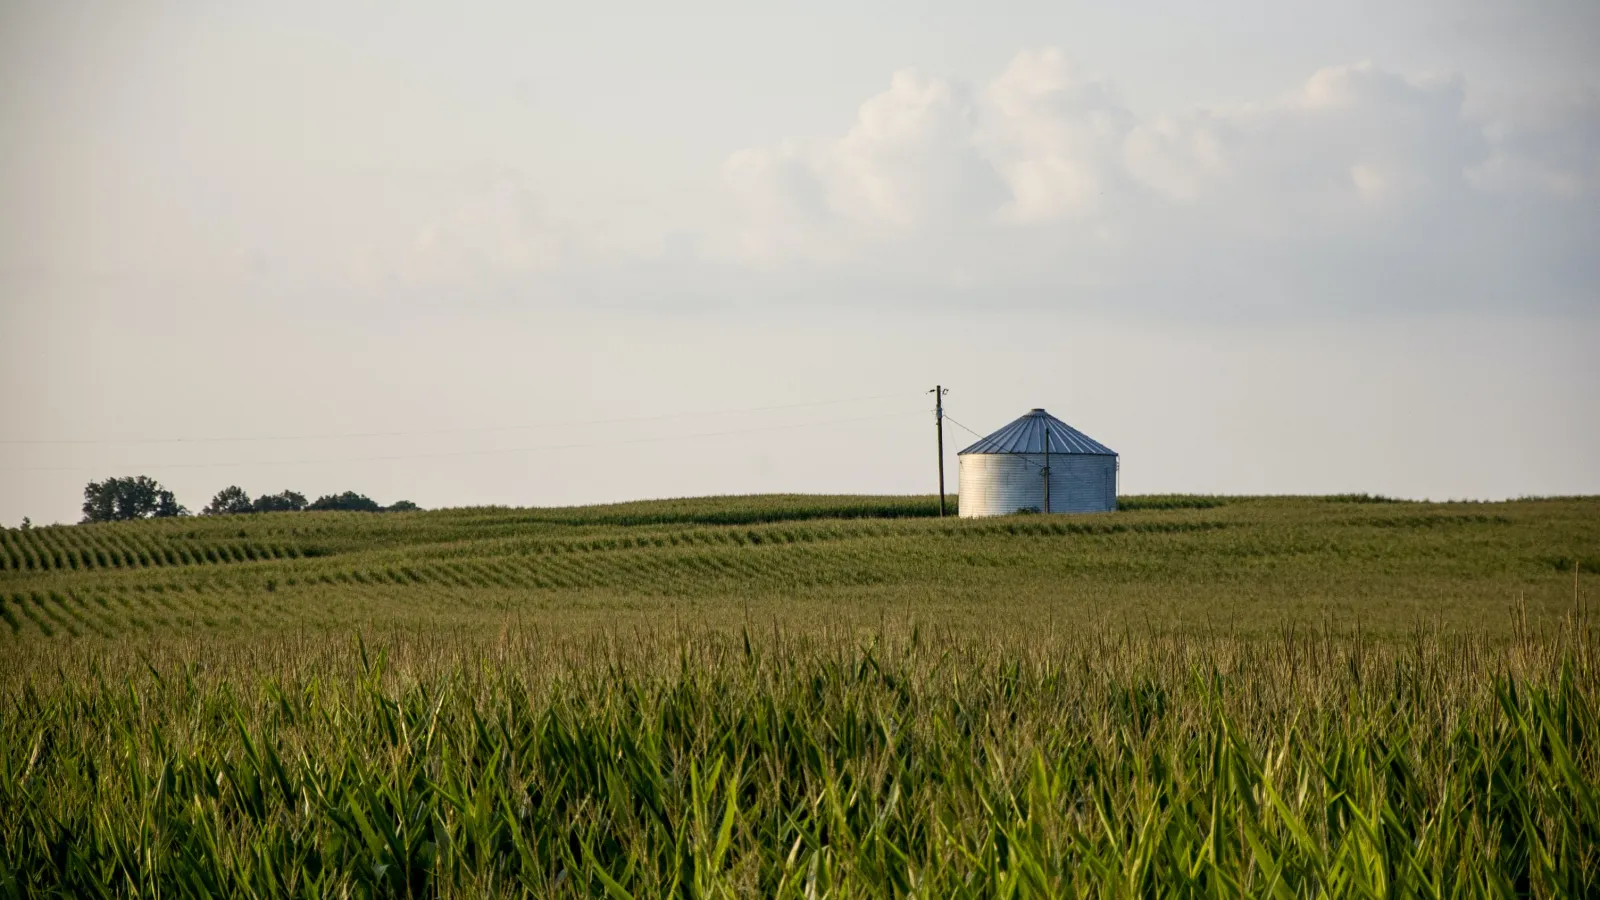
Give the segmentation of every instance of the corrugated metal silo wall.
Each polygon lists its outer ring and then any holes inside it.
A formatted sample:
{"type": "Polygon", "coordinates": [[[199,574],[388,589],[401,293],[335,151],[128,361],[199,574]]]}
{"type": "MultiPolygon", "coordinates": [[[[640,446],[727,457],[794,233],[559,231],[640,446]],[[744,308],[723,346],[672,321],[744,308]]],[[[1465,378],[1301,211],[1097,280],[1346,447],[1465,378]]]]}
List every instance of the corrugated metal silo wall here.
{"type": "MultiPolygon", "coordinates": [[[[1043,454],[968,454],[959,457],[959,510],[962,517],[1005,515],[1024,508],[1044,509],[1043,454]]],[[[1117,458],[1113,456],[1051,454],[1050,513],[1110,511],[1116,509],[1117,458]]]]}

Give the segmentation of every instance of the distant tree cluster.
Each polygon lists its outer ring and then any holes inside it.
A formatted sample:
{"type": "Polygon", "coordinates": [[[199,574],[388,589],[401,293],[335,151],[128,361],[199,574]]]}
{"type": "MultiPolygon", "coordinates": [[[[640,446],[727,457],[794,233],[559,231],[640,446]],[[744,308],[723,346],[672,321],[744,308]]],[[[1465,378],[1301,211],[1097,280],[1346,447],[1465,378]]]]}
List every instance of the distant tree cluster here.
{"type": "MultiPolygon", "coordinates": [[[[186,516],[190,512],[176,500],[174,494],[147,476],[111,477],[102,482],[90,482],[84,490],[83,523],[186,516]]],[[[385,507],[363,495],[352,491],[322,496],[311,502],[301,493],[287,489],[276,494],[264,494],[253,499],[243,488],[233,485],[220,490],[201,511],[201,515],[212,516],[272,512],[290,512],[332,510],[378,512],[399,512],[420,510],[418,504],[402,500],[385,507]]]]}
{"type": "Polygon", "coordinates": [[[334,495],[325,495],[319,498],[311,504],[310,509],[315,510],[338,511],[383,512],[383,507],[364,495],[349,491],[334,495]]]}
{"type": "Polygon", "coordinates": [[[256,498],[252,504],[252,512],[296,512],[304,510],[307,506],[307,501],[304,495],[291,490],[285,490],[277,494],[269,495],[264,494],[256,498]]]}
{"type": "Polygon", "coordinates": [[[202,511],[202,515],[242,514],[260,512],[295,512],[305,510],[309,505],[304,495],[289,489],[273,495],[264,494],[252,500],[248,493],[238,486],[230,486],[218,492],[202,511]]]}
{"type": "Polygon", "coordinates": [[[262,495],[251,501],[248,493],[239,486],[230,486],[218,492],[207,507],[202,511],[202,515],[221,515],[266,512],[333,511],[389,512],[415,511],[421,508],[414,503],[402,500],[385,507],[366,496],[352,491],[322,496],[309,503],[303,494],[290,490],[271,495],[262,495]]]}
{"type": "Polygon", "coordinates": [[[187,509],[177,502],[172,492],[163,488],[159,483],[145,476],[123,478],[113,477],[101,482],[91,482],[84,488],[83,522],[119,521],[148,518],[160,518],[187,515],[187,509]]]}

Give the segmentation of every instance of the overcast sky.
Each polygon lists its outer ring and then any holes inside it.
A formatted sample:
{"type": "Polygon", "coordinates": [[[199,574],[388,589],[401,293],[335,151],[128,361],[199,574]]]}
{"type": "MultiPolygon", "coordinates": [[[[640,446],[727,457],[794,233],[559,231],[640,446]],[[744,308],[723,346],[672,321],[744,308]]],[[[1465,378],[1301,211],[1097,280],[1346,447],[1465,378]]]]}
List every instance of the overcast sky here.
{"type": "Polygon", "coordinates": [[[86,480],[149,473],[196,511],[220,488],[362,493],[429,506],[564,504],[717,492],[932,492],[935,482],[930,386],[949,386],[946,462],[953,493],[958,448],[1039,405],[1122,453],[1122,492],[1373,492],[1439,499],[1600,492],[1600,9],[1590,0],[1542,2],[866,3],[0,3],[0,523],[75,521],[86,480]]]}

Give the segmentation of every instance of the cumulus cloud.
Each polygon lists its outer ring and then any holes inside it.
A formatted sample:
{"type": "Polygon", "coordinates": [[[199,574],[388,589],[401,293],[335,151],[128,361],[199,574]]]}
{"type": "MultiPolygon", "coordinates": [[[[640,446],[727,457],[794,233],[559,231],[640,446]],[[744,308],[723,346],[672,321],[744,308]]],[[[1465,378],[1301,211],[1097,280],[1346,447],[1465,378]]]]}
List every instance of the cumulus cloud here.
{"type": "Polygon", "coordinates": [[[895,74],[889,90],[862,104],[855,128],[831,146],[820,160],[821,174],[830,188],[830,206],[848,218],[900,228],[938,220],[982,215],[1000,195],[990,167],[976,146],[974,109],[962,89],[948,82],[908,70],[895,74]]]}
{"type": "Polygon", "coordinates": [[[828,265],[841,273],[903,283],[944,279],[954,266],[978,287],[1065,302],[1137,303],[1170,294],[1259,307],[1315,304],[1408,305],[1502,302],[1513,289],[1527,302],[1593,306],[1594,265],[1575,235],[1594,231],[1595,210],[1547,206],[1593,193],[1600,180],[1600,105],[1590,93],[1524,106],[1498,118],[1471,111],[1466,81],[1459,76],[1394,72],[1367,62],[1322,68],[1294,90],[1250,104],[1141,114],[1122,102],[1109,82],[1084,71],[1058,49],[1022,52],[981,91],[910,70],[895,74],[887,90],[865,101],[851,130],[840,138],[739,151],[727,163],[728,184],[744,204],[740,243],[760,265],[828,265]]]}
{"type": "Polygon", "coordinates": [[[1330,67],[1314,73],[1300,90],[1281,100],[1233,109],[1204,109],[1142,122],[1129,132],[1122,157],[1134,179],[1160,197],[1175,200],[1224,199],[1270,218],[1275,227],[1284,218],[1340,215],[1431,199],[1464,189],[1467,169],[1485,159],[1487,147],[1482,127],[1464,117],[1464,89],[1459,79],[1414,78],[1364,65],[1330,67]]]}
{"type": "Polygon", "coordinates": [[[350,255],[347,278],[378,296],[408,292],[421,300],[476,297],[654,307],[813,302],[1037,305],[1199,316],[1454,308],[1596,309],[1600,264],[1591,248],[1600,232],[1600,100],[1592,91],[1522,99],[1490,109],[1459,75],[1396,72],[1367,62],[1325,67],[1288,89],[1255,102],[1146,113],[1130,107],[1108,79],[1086,71],[1058,49],[1021,52],[1002,71],[977,88],[911,68],[894,73],[884,90],[866,98],[844,133],[739,150],[727,158],[721,171],[737,211],[726,220],[627,243],[619,229],[597,225],[587,232],[549,210],[520,178],[504,174],[464,189],[400,240],[350,255]]]}
{"type": "Polygon", "coordinates": [[[1124,145],[1137,120],[1116,99],[1104,81],[1087,76],[1058,50],[1021,53],[987,89],[992,121],[985,124],[984,144],[989,148],[991,161],[1010,189],[1007,211],[1021,221],[1044,221],[1064,217],[1104,214],[1107,208],[1106,192],[1119,193],[1126,187],[1127,173],[1121,159],[1124,145]]]}
{"type": "Polygon", "coordinates": [[[749,213],[766,224],[764,228],[746,233],[745,249],[763,258],[792,253],[814,258],[836,258],[854,244],[986,217],[1005,198],[1005,186],[980,148],[975,103],[961,86],[908,69],[895,73],[887,90],[863,102],[851,131],[835,140],[808,144],[790,142],[771,149],[746,149],[730,156],[724,171],[749,213]]]}

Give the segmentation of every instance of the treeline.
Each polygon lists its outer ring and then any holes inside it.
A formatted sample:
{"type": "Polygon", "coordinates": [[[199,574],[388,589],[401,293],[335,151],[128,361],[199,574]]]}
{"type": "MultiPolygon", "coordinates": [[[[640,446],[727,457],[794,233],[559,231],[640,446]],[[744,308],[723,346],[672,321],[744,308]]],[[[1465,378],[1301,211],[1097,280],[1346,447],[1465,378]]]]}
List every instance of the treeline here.
{"type": "MultiPolygon", "coordinates": [[[[84,490],[83,523],[186,516],[190,511],[178,501],[174,494],[147,476],[134,476],[89,483],[84,490]]],[[[353,491],[326,495],[309,502],[303,494],[290,489],[253,498],[242,488],[234,484],[218,492],[200,514],[208,516],[279,512],[324,511],[400,512],[421,509],[417,504],[403,500],[384,506],[364,495],[353,491]]]]}
{"type": "Polygon", "coordinates": [[[402,500],[385,507],[364,495],[352,491],[322,496],[308,503],[304,494],[287,489],[277,494],[263,494],[252,500],[248,492],[236,485],[220,490],[202,511],[201,515],[225,515],[267,512],[333,511],[389,512],[412,511],[420,509],[415,503],[402,500]]]}

